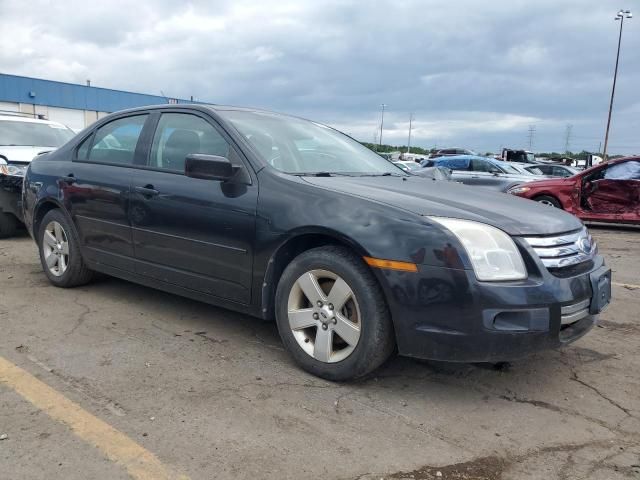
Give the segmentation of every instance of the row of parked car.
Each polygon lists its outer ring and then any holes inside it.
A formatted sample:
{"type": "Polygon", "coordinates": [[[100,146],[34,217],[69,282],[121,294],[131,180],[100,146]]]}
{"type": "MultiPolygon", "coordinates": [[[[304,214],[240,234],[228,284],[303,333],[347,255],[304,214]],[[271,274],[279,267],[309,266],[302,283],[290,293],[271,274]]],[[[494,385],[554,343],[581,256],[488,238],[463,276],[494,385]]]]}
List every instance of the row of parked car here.
{"type": "Polygon", "coordinates": [[[556,208],[560,208],[574,214],[583,220],[595,222],[640,223],[640,161],[636,158],[621,159],[599,164],[584,171],[564,164],[506,162],[492,158],[466,154],[464,155],[450,155],[420,160],[420,163],[408,161],[395,161],[396,165],[413,174],[439,180],[455,181],[468,185],[478,186],[531,199],[556,208]]]}

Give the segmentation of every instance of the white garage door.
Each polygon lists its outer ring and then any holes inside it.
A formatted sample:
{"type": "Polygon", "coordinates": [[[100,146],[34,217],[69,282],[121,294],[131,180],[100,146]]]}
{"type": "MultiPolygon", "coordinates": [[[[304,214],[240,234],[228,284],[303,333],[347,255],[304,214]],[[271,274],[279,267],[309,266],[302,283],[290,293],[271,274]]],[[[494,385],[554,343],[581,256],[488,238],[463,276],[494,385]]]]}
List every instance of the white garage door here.
{"type": "Polygon", "coordinates": [[[18,111],[20,111],[18,103],[8,102],[0,102],[0,111],[20,112],[18,111]]]}
{"type": "Polygon", "coordinates": [[[48,120],[55,121],[61,123],[76,131],[82,130],[85,126],[85,119],[84,110],[78,110],[54,107],[48,107],[48,120]]]}

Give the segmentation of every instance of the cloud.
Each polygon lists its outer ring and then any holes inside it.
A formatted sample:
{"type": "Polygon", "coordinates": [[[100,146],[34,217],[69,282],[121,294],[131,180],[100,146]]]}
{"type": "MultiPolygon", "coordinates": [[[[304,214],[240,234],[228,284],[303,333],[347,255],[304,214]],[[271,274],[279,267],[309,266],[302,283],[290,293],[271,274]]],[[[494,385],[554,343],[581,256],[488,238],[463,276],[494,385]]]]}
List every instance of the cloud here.
{"type": "MultiPolygon", "coordinates": [[[[454,4],[432,0],[382,0],[375,2],[348,0],[243,0],[197,1],[151,0],[98,2],[34,0],[27,9],[21,0],[0,0],[0,25],[3,35],[0,63],[4,72],[82,83],[88,78],[97,86],[184,97],[214,102],[253,106],[289,112],[338,126],[364,140],[371,140],[380,120],[379,104],[389,104],[384,139],[401,144],[406,141],[409,111],[416,117],[412,143],[425,146],[448,143],[494,151],[502,145],[525,146],[529,125],[536,125],[535,147],[541,150],[563,150],[566,124],[573,124],[572,149],[595,149],[604,133],[618,30],[613,17],[619,6],[598,0],[521,0],[486,2],[460,0],[454,4]]],[[[611,140],[612,150],[629,153],[640,152],[637,109],[640,66],[636,53],[640,47],[640,20],[632,19],[625,29],[611,140]]]]}

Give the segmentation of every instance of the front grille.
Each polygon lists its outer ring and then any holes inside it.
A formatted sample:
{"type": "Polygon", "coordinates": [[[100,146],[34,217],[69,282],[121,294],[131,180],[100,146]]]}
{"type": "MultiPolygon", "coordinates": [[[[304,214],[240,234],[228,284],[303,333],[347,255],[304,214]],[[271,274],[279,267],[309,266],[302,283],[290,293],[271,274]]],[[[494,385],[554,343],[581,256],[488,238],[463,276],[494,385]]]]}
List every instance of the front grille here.
{"type": "Polygon", "coordinates": [[[575,265],[591,260],[597,252],[597,245],[585,227],[578,231],[552,236],[537,236],[525,237],[524,239],[532,248],[545,266],[549,269],[558,269],[575,265]]]}

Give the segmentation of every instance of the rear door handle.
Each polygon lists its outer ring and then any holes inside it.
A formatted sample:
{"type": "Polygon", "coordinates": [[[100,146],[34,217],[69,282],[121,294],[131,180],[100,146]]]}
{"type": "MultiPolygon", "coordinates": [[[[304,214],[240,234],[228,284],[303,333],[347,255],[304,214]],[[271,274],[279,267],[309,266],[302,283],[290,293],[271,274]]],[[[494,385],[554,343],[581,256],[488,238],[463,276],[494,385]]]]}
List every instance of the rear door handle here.
{"type": "Polygon", "coordinates": [[[64,177],[60,177],[59,180],[60,181],[69,185],[76,183],[77,179],[75,178],[73,174],[69,174],[69,175],[64,177]]]}
{"type": "Polygon", "coordinates": [[[137,186],[134,188],[135,192],[149,198],[152,197],[159,195],[159,191],[155,189],[154,189],[153,185],[147,185],[143,187],[137,186]]]}

